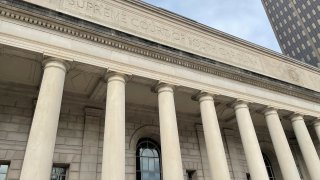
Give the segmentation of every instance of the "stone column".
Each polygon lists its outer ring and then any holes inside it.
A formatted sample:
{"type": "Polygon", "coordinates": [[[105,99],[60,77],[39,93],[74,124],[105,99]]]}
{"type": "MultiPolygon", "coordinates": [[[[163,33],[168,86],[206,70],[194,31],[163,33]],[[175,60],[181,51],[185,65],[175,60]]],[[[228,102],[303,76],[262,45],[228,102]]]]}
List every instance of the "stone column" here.
{"type": "Polygon", "coordinates": [[[269,180],[264,161],[259,144],[255,131],[252,121],[247,103],[243,101],[237,101],[234,105],[235,112],[237,121],[239,127],[240,135],[244,149],[244,151],[250,174],[252,180],[269,180]]]}
{"type": "Polygon", "coordinates": [[[267,108],[264,112],[267,124],[270,134],[272,141],[276,154],[280,167],[283,177],[286,180],[300,180],[300,176],[296,165],[293,156],[288,142],[277,112],[278,111],[273,108],[267,108]]]}
{"type": "Polygon", "coordinates": [[[176,116],[174,100],[173,86],[166,84],[160,84],[154,89],[158,94],[159,118],[160,126],[161,150],[163,176],[163,180],[182,180],[184,179],[183,175],[183,171],[181,155],[179,139],[177,123],[176,116]]]}
{"type": "Polygon", "coordinates": [[[55,144],[60,112],[63,90],[67,65],[61,60],[53,58],[48,58],[45,62],[44,72],[33,119],[26,150],[20,180],[41,180],[50,179],[51,170],[52,166],[52,162],[55,144]]]}
{"type": "Polygon", "coordinates": [[[314,125],[313,123],[315,130],[315,131],[320,142],[320,118],[316,120],[315,119],[314,125]]]}
{"type": "Polygon", "coordinates": [[[213,97],[212,95],[206,93],[202,93],[196,98],[199,100],[202,120],[207,151],[210,169],[211,176],[212,180],[230,180],[230,176],[226,156],[222,139],[215,108],[213,97]]]}
{"type": "Polygon", "coordinates": [[[305,161],[308,171],[311,177],[311,180],[315,180],[319,179],[320,175],[320,161],[314,145],[311,138],[303,118],[300,114],[296,114],[291,117],[291,120],[293,128],[295,134],[303,157],[305,161]]]}
{"type": "Polygon", "coordinates": [[[102,169],[101,180],[125,180],[125,92],[126,76],[122,74],[114,73],[110,73],[107,78],[107,90],[106,107],[105,122],[104,135],[103,150],[102,169]]]}

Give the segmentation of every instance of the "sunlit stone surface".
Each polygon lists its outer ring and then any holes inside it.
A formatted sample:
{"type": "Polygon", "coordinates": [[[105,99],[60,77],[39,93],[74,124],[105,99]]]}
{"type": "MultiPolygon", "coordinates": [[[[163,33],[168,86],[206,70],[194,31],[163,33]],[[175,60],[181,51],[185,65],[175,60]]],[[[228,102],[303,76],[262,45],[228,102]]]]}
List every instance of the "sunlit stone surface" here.
{"type": "Polygon", "coordinates": [[[269,179],[284,180],[300,179],[315,180],[319,177],[319,150],[320,85],[320,71],[295,60],[199,24],[179,16],[148,5],[140,1],[100,0],[89,1],[69,0],[54,1],[44,0],[12,1],[0,0],[0,179],[16,180],[20,179],[31,180],[57,179],[78,180],[215,180],[265,180],[269,179]]]}

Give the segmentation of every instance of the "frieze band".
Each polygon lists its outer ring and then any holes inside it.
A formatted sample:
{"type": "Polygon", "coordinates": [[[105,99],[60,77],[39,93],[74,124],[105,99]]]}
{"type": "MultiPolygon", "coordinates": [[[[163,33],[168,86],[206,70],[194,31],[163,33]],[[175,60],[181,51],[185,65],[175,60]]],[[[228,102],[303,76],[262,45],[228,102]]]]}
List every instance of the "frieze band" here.
{"type": "MultiPolygon", "coordinates": [[[[275,91],[316,102],[320,102],[320,98],[312,93],[304,93],[299,90],[294,90],[292,89],[289,91],[273,82],[269,81],[269,83],[261,83],[261,79],[251,76],[247,74],[240,75],[238,69],[231,73],[230,69],[231,67],[227,70],[214,64],[201,62],[202,61],[196,61],[192,58],[183,57],[175,56],[170,56],[166,53],[157,52],[152,50],[138,47],[136,44],[131,44],[128,42],[122,42],[114,40],[109,37],[105,37],[84,31],[79,30],[74,28],[59,24],[55,23],[49,22],[45,20],[28,15],[17,13],[8,9],[0,8],[0,15],[3,16],[21,21],[39,26],[60,32],[80,38],[88,40],[110,46],[116,48],[122,49],[130,52],[150,57],[171,63],[201,71],[234,80],[275,91]]],[[[297,75],[295,72],[295,78],[298,79],[297,75]]],[[[289,70],[293,72],[293,69],[289,70]]]]}

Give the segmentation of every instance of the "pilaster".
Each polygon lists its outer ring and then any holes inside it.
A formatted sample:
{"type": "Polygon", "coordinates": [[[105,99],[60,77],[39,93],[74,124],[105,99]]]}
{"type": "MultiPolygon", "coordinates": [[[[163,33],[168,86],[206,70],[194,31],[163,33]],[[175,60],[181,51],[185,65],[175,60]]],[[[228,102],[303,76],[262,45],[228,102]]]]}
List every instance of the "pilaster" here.
{"type": "Polygon", "coordinates": [[[80,176],[79,180],[97,180],[97,175],[98,155],[99,142],[100,126],[100,121],[103,115],[103,110],[99,109],[89,108],[85,108],[85,119],[84,132],[82,150],[81,157],[80,172],[80,176]]]}

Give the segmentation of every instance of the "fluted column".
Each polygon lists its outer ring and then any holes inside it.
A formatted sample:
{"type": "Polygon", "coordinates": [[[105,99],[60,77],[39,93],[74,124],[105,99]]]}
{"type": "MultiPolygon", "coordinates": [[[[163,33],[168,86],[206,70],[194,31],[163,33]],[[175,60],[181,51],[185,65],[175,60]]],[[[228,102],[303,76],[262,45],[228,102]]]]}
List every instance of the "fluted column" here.
{"type": "Polygon", "coordinates": [[[280,167],[284,180],[301,180],[300,177],[299,173],[292,154],[291,150],[281,123],[276,109],[272,108],[267,108],[264,112],[267,124],[270,134],[275,151],[280,167]]]}
{"type": "Polygon", "coordinates": [[[45,62],[44,72],[36,106],[31,128],[27,145],[21,173],[20,180],[41,180],[50,179],[54,149],[58,125],[65,77],[67,69],[67,65],[61,60],[53,58],[48,58],[45,62]]]}
{"type": "Polygon", "coordinates": [[[158,94],[159,118],[160,126],[161,150],[162,163],[163,175],[163,180],[182,180],[184,179],[183,175],[183,171],[181,155],[179,139],[175,108],[174,99],[173,86],[166,84],[161,84],[154,88],[158,94]]]}
{"type": "Polygon", "coordinates": [[[230,176],[226,157],[222,139],[215,108],[213,97],[212,95],[206,93],[202,93],[196,98],[199,100],[202,120],[207,151],[210,169],[211,176],[212,180],[230,180],[230,176]]]}
{"type": "Polygon", "coordinates": [[[237,101],[234,105],[235,112],[237,121],[239,127],[240,135],[244,149],[245,154],[248,167],[250,174],[252,180],[269,180],[265,165],[261,151],[252,121],[247,103],[243,101],[237,101]]]}
{"type": "Polygon", "coordinates": [[[292,116],[291,120],[294,132],[296,137],[305,162],[309,173],[310,174],[311,180],[318,180],[320,177],[320,161],[314,145],[311,138],[303,118],[300,114],[296,114],[292,116]]]}
{"type": "Polygon", "coordinates": [[[320,118],[316,120],[315,121],[313,125],[315,129],[315,131],[317,135],[319,142],[320,140],[320,118]]]}
{"type": "Polygon", "coordinates": [[[126,76],[122,74],[114,73],[108,74],[107,81],[108,85],[107,86],[106,108],[105,121],[104,138],[103,147],[102,171],[101,178],[103,180],[125,180],[125,92],[126,76]]]}

